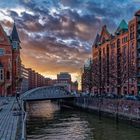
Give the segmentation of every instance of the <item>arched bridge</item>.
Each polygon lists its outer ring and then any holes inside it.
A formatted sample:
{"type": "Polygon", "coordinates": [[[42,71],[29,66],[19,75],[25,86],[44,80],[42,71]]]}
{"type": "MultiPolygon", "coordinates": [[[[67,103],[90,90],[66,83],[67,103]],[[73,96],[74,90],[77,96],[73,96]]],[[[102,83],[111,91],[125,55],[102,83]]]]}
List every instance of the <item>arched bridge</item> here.
{"type": "Polygon", "coordinates": [[[21,99],[25,101],[29,101],[40,100],[48,100],[63,99],[71,99],[75,97],[69,92],[63,88],[58,86],[51,86],[49,87],[39,87],[28,91],[23,94],[22,93],[21,99]]]}

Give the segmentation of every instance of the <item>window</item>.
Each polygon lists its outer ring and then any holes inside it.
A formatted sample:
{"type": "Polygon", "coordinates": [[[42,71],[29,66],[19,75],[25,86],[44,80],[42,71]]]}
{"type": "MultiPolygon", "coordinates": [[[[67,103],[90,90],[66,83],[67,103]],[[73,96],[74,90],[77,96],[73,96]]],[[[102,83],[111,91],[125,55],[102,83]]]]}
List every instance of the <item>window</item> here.
{"type": "Polygon", "coordinates": [[[134,52],[132,52],[132,59],[134,59],[134,52]]]}
{"type": "Polygon", "coordinates": [[[132,41],[130,44],[131,49],[132,48],[134,48],[134,43],[132,41]]]}
{"type": "Polygon", "coordinates": [[[16,49],[18,48],[18,46],[17,42],[13,42],[13,48],[16,49]]]}
{"type": "Polygon", "coordinates": [[[118,38],[117,43],[117,48],[121,47],[120,46],[120,40],[118,38]]]}
{"type": "Polygon", "coordinates": [[[4,79],[4,70],[2,69],[0,69],[0,81],[3,81],[4,79]]]}
{"type": "Polygon", "coordinates": [[[122,43],[126,43],[128,40],[127,36],[126,36],[122,38],[122,43]]]}
{"type": "Polygon", "coordinates": [[[105,55],[105,48],[103,48],[103,55],[105,55]]]}
{"type": "Polygon", "coordinates": [[[1,48],[0,49],[0,56],[3,56],[5,54],[5,50],[1,48]]]}
{"type": "Polygon", "coordinates": [[[11,72],[7,71],[7,76],[6,74],[7,80],[10,80],[10,73],[11,72]]]}

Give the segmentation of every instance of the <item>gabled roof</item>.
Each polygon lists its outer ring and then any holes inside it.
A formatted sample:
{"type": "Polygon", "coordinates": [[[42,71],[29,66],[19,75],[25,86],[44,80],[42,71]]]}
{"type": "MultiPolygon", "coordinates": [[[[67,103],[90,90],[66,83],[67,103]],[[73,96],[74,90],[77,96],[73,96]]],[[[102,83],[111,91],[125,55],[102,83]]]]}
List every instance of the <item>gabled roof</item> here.
{"type": "Polygon", "coordinates": [[[11,35],[11,39],[14,41],[20,42],[19,36],[17,31],[15,23],[14,24],[13,29],[11,35]]]}
{"type": "Polygon", "coordinates": [[[0,31],[1,35],[0,39],[1,37],[0,43],[4,43],[6,45],[10,45],[10,42],[8,37],[1,24],[0,25],[0,31]]]}
{"type": "Polygon", "coordinates": [[[110,35],[110,34],[108,30],[107,31],[107,26],[105,25],[103,26],[102,27],[101,35],[104,33],[108,35],[109,37],[110,35]]]}
{"type": "Polygon", "coordinates": [[[106,41],[107,40],[109,40],[111,35],[107,29],[107,26],[105,25],[103,26],[102,27],[100,38],[100,42],[102,43],[106,41]]]}
{"type": "Polygon", "coordinates": [[[93,46],[97,45],[97,44],[100,40],[100,36],[97,32],[96,38],[95,38],[93,46]]]}
{"type": "Polygon", "coordinates": [[[135,14],[135,16],[140,16],[140,10],[138,10],[135,14]]]}
{"type": "Polygon", "coordinates": [[[128,25],[124,19],[120,22],[120,23],[116,31],[116,33],[121,33],[119,32],[124,31],[128,30],[128,25]]]}

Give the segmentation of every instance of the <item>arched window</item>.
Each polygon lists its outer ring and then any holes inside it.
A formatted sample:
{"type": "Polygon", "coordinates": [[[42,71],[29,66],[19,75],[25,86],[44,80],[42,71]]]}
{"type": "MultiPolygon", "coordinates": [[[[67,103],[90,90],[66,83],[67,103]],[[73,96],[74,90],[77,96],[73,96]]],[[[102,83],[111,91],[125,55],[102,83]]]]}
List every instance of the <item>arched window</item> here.
{"type": "Polygon", "coordinates": [[[117,42],[117,48],[120,47],[120,39],[118,39],[117,42]]]}

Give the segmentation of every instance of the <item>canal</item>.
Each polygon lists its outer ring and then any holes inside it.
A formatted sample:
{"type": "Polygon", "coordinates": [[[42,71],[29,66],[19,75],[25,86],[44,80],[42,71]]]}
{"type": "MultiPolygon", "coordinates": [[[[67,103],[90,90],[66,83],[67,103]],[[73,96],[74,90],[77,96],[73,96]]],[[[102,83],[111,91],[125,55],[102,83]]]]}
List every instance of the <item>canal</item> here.
{"type": "Polygon", "coordinates": [[[100,121],[98,118],[98,116],[88,113],[76,110],[62,108],[55,103],[53,103],[49,101],[43,101],[39,102],[31,102],[27,104],[27,110],[29,113],[27,123],[27,140],[140,140],[140,129],[124,124],[122,124],[116,125],[114,121],[109,119],[102,118],[100,121]]]}

